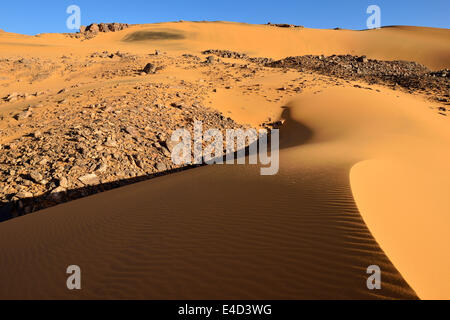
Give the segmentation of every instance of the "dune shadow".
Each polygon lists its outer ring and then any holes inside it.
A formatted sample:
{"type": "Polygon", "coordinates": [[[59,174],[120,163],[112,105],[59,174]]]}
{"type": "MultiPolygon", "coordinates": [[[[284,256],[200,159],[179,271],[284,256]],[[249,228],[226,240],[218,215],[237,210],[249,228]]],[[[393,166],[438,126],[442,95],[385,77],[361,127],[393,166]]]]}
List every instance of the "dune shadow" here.
{"type": "Polygon", "coordinates": [[[292,118],[291,114],[292,106],[283,106],[283,111],[281,117],[285,121],[280,130],[280,149],[285,149],[298,146],[305,144],[311,140],[314,134],[312,130],[308,127],[292,118]]]}
{"type": "MultiPolygon", "coordinates": [[[[100,193],[160,177],[205,166],[208,164],[202,164],[200,165],[188,165],[183,167],[156,173],[118,180],[112,182],[72,189],[56,194],[49,191],[38,196],[23,199],[7,201],[0,201],[0,223],[22,216],[34,213],[45,209],[100,193]]],[[[282,118],[286,121],[279,127],[280,133],[280,150],[293,147],[299,146],[308,142],[312,138],[313,133],[309,128],[291,118],[291,107],[287,106],[283,106],[282,118]]],[[[251,150],[259,150],[259,140],[250,143],[243,149],[239,149],[231,154],[235,160],[244,155],[247,159],[250,155],[251,150]]],[[[226,163],[228,157],[230,153],[225,153],[219,158],[211,160],[215,163],[226,163]]],[[[272,138],[269,130],[267,137],[267,144],[268,150],[272,150],[272,138]]],[[[24,180],[29,178],[23,176],[24,180]]],[[[50,181],[55,183],[57,181],[50,181]]]]}
{"type": "Polygon", "coordinates": [[[150,41],[159,40],[177,40],[186,39],[185,35],[180,32],[176,31],[137,31],[125,36],[121,41],[128,42],[150,41]]]}
{"type": "Polygon", "coordinates": [[[0,201],[0,223],[22,216],[37,212],[41,210],[45,209],[100,193],[140,182],[175,173],[195,168],[203,165],[191,165],[185,167],[169,170],[162,172],[118,180],[111,182],[90,186],[86,186],[79,188],[71,189],[66,192],[57,193],[47,192],[39,196],[5,202],[0,201]]]}

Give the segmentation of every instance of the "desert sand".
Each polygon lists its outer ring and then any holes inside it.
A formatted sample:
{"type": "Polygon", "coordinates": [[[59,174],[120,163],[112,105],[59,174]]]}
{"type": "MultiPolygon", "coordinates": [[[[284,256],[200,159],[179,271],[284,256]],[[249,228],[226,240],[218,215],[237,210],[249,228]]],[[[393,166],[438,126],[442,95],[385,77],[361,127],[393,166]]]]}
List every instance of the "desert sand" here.
{"type": "MultiPolygon", "coordinates": [[[[450,132],[447,101],[437,101],[429,94],[295,70],[263,67],[242,60],[223,58],[218,63],[193,68],[181,54],[202,57],[202,50],[217,49],[241,52],[253,57],[280,59],[290,56],[347,54],[364,55],[369,59],[414,61],[434,70],[450,68],[450,30],[410,27],[391,27],[367,31],[290,28],[222,22],[176,22],[133,26],[120,32],[102,33],[87,41],[60,34],[46,34],[33,37],[7,33],[0,33],[0,59],[38,58],[41,65],[1,72],[0,96],[5,97],[12,92],[43,92],[36,96],[0,103],[0,144],[20,144],[20,138],[35,132],[37,122],[44,128],[63,128],[83,119],[78,113],[90,118],[93,111],[81,107],[112,96],[128,105],[159,102],[167,103],[186,87],[185,104],[200,98],[201,105],[226,115],[238,124],[257,127],[268,121],[284,120],[280,132],[280,172],[274,176],[261,176],[257,165],[212,165],[161,176],[41,210],[0,223],[0,299],[413,299],[450,299],[450,257],[449,252],[450,202],[447,194],[450,189],[450,132]],[[66,289],[66,267],[73,264],[81,266],[83,288],[80,292],[66,289]],[[382,269],[382,289],[371,291],[366,288],[366,268],[376,264],[382,269]],[[131,62],[96,58],[85,66],[93,52],[128,52],[137,58],[131,62]],[[128,70],[145,66],[145,60],[163,64],[165,68],[152,75],[144,75],[128,70]],[[160,92],[146,91],[148,102],[132,88],[156,84],[171,94],[162,102],[160,92]],[[14,115],[35,104],[31,118],[16,120],[14,115]],[[58,103],[61,93],[67,102],[58,103]]],[[[11,187],[7,180],[10,168],[5,165],[2,169],[2,189],[11,187]]],[[[29,192],[36,197],[45,193],[44,186],[36,184],[29,192]]],[[[102,184],[119,178],[102,176],[102,184]]],[[[99,113],[93,120],[107,119],[99,113]]]]}

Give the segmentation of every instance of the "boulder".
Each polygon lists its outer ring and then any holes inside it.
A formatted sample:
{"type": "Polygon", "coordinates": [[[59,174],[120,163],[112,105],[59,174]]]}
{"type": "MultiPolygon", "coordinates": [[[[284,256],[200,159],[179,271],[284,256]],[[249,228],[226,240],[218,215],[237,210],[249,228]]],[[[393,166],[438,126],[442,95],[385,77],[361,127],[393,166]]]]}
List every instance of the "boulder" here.
{"type": "Polygon", "coordinates": [[[90,25],[86,28],[86,31],[94,34],[98,33],[100,30],[98,25],[94,23],[90,25]]]}

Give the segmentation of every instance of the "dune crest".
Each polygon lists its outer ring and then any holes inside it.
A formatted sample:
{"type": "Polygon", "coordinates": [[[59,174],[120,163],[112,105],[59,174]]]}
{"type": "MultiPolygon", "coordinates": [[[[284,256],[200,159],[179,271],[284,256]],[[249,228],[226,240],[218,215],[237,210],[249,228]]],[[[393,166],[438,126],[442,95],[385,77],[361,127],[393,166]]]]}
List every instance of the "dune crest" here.
{"type": "Polygon", "coordinates": [[[363,93],[356,91],[337,89],[309,100],[306,96],[297,102],[300,106],[313,105],[317,108],[323,108],[320,112],[315,109],[298,107],[297,112],[300,118],[316,132],[315,140],[324,144],[331,144],[328,149],[336,153],[330,154],[322,153],[324,158],[337,159],[344,154],[351,159],[369,159],[355,164],[351,169],[350,180],[353,194],[357,205],[365,222],[377,241],[397,268],[422,299],[448,299],[450,278],[444,271],[450,267],[450,257],[447,253],[447,248],[450,241],[448,234],[450,203],[446,194],[450,186],[450,175],[447,167],[450,157],[448,150],[450,143],[450,132],[445,119],[428,112],[427,104],[409,96],[401,95],[395,102],[389,97],[380,93],[363,93]]]}

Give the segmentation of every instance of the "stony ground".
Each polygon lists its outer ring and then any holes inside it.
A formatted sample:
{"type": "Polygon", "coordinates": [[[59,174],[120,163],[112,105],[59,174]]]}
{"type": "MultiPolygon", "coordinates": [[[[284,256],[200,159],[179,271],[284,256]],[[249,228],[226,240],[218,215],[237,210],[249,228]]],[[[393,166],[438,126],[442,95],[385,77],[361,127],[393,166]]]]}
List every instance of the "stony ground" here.
{"type": "Polygon", "coordinates": [[[359,57],[350,55],[316,56],[310,56],[289,57],[278,61],[270,62],[265,65],[278,68],[294,68],[301,71],[311,71],[331,76],[352,80],[359,79],[371,84],[383,84],[391,86],[395,89],[397,86],[406,89],[412,93],[419,91],[441,102],[449,102],[450,86],[450,70],[431,71],[426,67],[415,62],[399,61],[383,61],[368,59],[364,56],[359,57]]]}
{"type": "MultiPolygon", "coordinates": [[[[42,98],[42,102],[30,104],[21,111],[9,113],[6,126],[0,133],[0,138],[7,142],[0,145],[0,208],[4,218],[33,212],[63,202],[181,168],[172,164],[170,138],[173,131],[183,128],[193,131],[194,120],[203,121],[204,130],[212,128],[227,129],[246,128],[228,117],[201,104],[206,93],[214,90],[209,83],[181,81],[173,84],[141,81],[169,65],[178,63],[189,69],[192,63],[204,63],[198,57],[188,56],[177,59],[154,55],[153,59],[145,59],[153,68],[146,68],[142,58],[120,53],[96,52],[86,58],[86,62],[67,63],[65,73],[79,72],[84,66],[96,63],[98,67],[91,75],[93,79],[100,79],[102,83],[87,90],[82,84],[61,89],[57,92],[12,93],[4,97],[3,104],[42,98]],[[137,77],[138,81],[122,81],[126,76],[137,77]],[[107,60],[107,68],[102,60],[107,60]]],[[[6,58],[6,67],[20,73],[27,69],[26,80],[33,82],[33,71],[39,73],[41,68],[47,62],[36,59],[19,62],[6,58]]]]}

